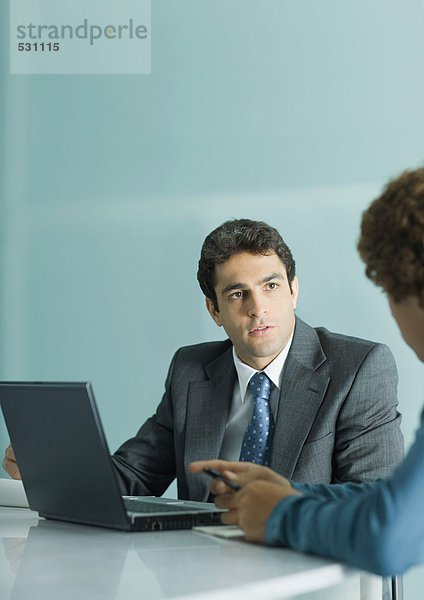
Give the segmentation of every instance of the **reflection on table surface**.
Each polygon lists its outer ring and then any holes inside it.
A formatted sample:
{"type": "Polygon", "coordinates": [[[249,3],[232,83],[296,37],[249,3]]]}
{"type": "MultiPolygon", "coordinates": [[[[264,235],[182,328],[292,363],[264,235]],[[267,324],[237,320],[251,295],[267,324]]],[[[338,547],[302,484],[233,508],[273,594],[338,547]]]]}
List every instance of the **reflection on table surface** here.
{"type": "Polygon", "coordinates": [[[221,589],[229,589],[244,585],[296,574],[325,571],[328,578],[331,568],[338,569],[338,578],[352,575],[349,569],[317,557],[307,557],[289,550],[268,548],[238,540],[217,538],[192,530],[130,533],[39,519],[36,514],[24,509],[7,510],[8,520],[0,508],[0,556],[1,574],[7,567],[10,581],[13,577],[13,586],[0,595],[5,600],[51,599],[58,600],[92,599],[112,600],[170,598],[221,589]]]}

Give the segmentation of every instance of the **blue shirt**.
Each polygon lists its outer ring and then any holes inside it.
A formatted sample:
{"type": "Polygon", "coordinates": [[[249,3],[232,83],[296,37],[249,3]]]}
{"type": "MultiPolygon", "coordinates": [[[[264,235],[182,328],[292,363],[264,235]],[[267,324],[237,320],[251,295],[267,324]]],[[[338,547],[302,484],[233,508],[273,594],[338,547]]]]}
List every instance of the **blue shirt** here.
{"type": "Polygon", "coordinates": [[[287,546],[297,550],[313,553],[343,561],[359,568],[383,575],[393,575],[402,573],[410,566],[424,562],[424,412],[415,441],[403,462],[389,479],[370,483],[351,483],[331,485],[311,484],[292,484],[303,496],[291,496],[277,503],[267,522],[265,534],[266,542],[271,545],[287,546]]]}

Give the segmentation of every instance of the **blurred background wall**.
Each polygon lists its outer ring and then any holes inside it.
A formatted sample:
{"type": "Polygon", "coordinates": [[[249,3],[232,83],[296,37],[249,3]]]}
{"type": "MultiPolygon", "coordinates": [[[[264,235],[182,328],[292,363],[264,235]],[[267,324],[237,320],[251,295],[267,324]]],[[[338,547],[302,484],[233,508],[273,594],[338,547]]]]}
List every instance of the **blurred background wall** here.
{"type": "MultiPolygon", "coordinates": [[[[152,75],[136,76],[10,76],[8,62],[8,5],[0,0],[1,79],[0,142],[1,239],[0,378],[11,380],[89,380],[93,383],[111,451],[132,434],[157,406],[171,356],[179,346],[223,337],[206,312],[195,277],[200,248],[206,233],[228,218],[247,217],[266,220],[279,229],[295,255],[301,288],[298,314],[313,325],[388,343],[397,358],[400,378],[399,395],[407,445],[411,444],[423,397],[422,367],[401,340],[382,293],[366,280],[355,248],[361,213],[380,190],[383,183],[404,168],[422,165],[424,137],[424,12],[421,0],[342,1],[338,0],[152,0],[152,75]]],[[[424,569],[413,569],[406,579],[406,594],[422,587],[424,569]]],[[[4,423],[0,419],[0,451],[9,443],[4,423]]]]}

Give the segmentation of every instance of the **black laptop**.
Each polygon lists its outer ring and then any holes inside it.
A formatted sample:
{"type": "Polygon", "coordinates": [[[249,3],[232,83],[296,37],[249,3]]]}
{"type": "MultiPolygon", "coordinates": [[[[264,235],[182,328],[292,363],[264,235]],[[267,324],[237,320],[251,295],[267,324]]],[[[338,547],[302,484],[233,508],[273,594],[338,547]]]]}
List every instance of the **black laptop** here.
{"type": "Polygon", "coordinates": [[[68,383],[2,382],[0,386],[0,403],[12,445],[14,449],[30,508],[46,518],[131,531],[148,531],[178,529],[186,529],[199,525],[211,525],[220,523],[220,511],[213,504],[162,498],[121,496],[116,476],[90,383],[68,383]]]}

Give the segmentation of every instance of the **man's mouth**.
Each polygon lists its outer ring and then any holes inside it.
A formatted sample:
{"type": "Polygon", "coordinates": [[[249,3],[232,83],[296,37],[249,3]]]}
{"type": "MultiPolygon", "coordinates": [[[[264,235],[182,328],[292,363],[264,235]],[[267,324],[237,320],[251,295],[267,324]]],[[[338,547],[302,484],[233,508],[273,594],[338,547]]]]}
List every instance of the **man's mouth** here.
{"type": "Polygon", "coordinates": [[[265,335],[273,328],[270,326],[266,325],[262,325],[255,328],[249,332],[249,335],[258,336],[265,335]]]}

